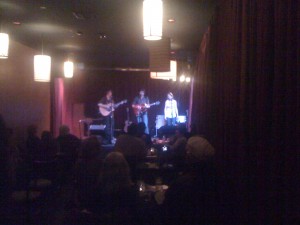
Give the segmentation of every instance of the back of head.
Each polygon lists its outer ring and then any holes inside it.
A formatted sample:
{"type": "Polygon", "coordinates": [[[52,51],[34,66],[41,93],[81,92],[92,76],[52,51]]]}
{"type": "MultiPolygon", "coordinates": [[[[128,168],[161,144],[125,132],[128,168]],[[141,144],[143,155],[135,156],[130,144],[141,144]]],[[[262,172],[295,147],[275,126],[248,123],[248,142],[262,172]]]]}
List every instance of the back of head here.
{"type": "Polygon", "coordinates": [[[92,159],[96,157],[101,151],[101,145],[97,138],[93,136],[88,138],[83,141],[81,146],[82,158],[85,159],[92,159]]]}
{"type": "Polygon", "coordinates": [[[68,126],[66,125],[62,125],[61,127],[60,125],[59,131],[59,135],[62,136],[68,135],[70,132],[70,130],[68,126]]]}
{"type": "Polygon", "coordinates": [[[189,139],[186,146],[187,155],[188,163],[192,163],[205,162],[209,161],[213,159],[215,154],[215,150],[211,144],[204,138],[199,136],[194,136],[190,138],[189,139]]]}
{"type": "Polygon", "coordinates": [[[138,128],[137,124],[133,123],[128,127],[128,134],[134,136],[138,135],[137,134],[138,128]]]}
{"type": "Polygon", "coordinates": [[[104,192],[117,192],[125,189],[130,187],[131,185],[130,170],[127,162],[122,153],[118,152],[113,152],[108,154],[104,160],[102,178],[102,183],[104,192]]]}
{"type": "Polygon", "coordinates": [[[181,124],[176,128],[176,131],[183,135],[185,135],[187,131],[186,126],[187,125],[181,124]]]}
{"type": "Polygon", "coordinates": [[[50,141],[54,138],[53,137],[50,131],[43,131],[41,135],[41,140],[44,141],[50,141]]]}
{"type": "Polygon", "coordinates": [[[143,134],[145,132],[146,126],[144,122],[139,122],[137,126],[137,133],[139,134],[143,134]]]}

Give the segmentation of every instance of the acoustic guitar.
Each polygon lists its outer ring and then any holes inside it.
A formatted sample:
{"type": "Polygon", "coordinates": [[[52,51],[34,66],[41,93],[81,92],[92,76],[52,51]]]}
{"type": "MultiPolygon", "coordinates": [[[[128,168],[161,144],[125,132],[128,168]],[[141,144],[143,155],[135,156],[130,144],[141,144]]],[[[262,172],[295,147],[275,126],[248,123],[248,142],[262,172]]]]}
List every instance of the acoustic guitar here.
{"type": "MultiPolygon", "coordinates": [[[[134,114],[137,116],[141,114],[142,113],[146,112],[148,109],[145,105],[146,104],[141,104],[136,106],[140,106],[139,108],[137,107],[133,107],[134,114]]],[[[149,107],[156,105],[159,105],[160,103],[161,102],[157,101],[156,102],[149,104],[149,107]]]]}
{"type": "Polygon", "coordinates": [[[98,104],[99,109],[99,113],[100,112],[102,116],[107,116],[111,114],[111,112],[113,112],[116,108],[125,103],[127,103],[127,102],[126,98],[125,100],[119,102],[114,104],[115,103],[110,103],[105,105],[103,104],[98,103],[100,104],[98,104]]]}

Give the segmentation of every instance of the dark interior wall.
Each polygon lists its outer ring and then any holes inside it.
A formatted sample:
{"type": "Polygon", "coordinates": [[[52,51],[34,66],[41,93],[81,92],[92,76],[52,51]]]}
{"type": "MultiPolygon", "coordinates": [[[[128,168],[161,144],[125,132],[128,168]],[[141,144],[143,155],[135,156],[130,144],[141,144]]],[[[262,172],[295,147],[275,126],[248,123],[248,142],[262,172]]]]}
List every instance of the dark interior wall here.
{"type": "Polygon", "coordinates": [[[116,103],[127,98],[128,103],[121,106],[115,111],[116,128],[122,128],[126,119],[126,107],[129,107],[130,111],[130,119],[133,120],[135,119],[134,115],[131,109],[131,104],[135,96],[138,95],[139,88],[143,88],[146,90],[146,94],[150,99],[150,103],[160,101],[160,105],[151,107],[149,111],[149,127],[154,126],[155,124],[156,115],[164,115],[164,104],[166,97],[168,91],[172,91],[179,105],[179,114],[186,115],[186,111],[189,106],[189,98],[190,86],[191,85],[172,81],[150,79],[150,76],[148,72],[135,72],[113,71],[105,71],[97,70],[99,71],[85,70],[87,71],[82,71],[76,74],[72,83],[72,87],[70,90],[72,93],[73,104],[79,103],[83,103],[85,107],[85,116],[92,118],[99,118],[97,103],[105,94],[106,90],[111,89],[116,103]]]}
{"type": "MultiPolygon", "coordinates": [[[[222,175],[233,185],[228,190],[233,195],[224,201],[224,205],[236,204],[230,216],[235,217],[234,223],[242,224],[271,224],[291,224],[300,219],[299,208],[300,194],[299,190],[300,178],[299,173],[300,157],[300,72],[300,35],[299,22],[300,2],[289,0],[283,2],[279,0],[272,1],[264,0],[257,1],[247,0],[232,0],[230,1],[220,1],[210,28],[204,37],[199,51],[200,55],[194,98],[195,102],[194,115],[200,115],[197,121],[199,127],[207,136],[216,148],[218,164],[222,169],[222,175]]],[[[227,189],[224,184],[222,191],[227,189]]]]}
{"type": "Polygon", "coordinates": [[[14,129],[17,138],[21,143],[26,136],[26,127],[31,124],[35,124],[38,126],[39,132],[50,129],[50,83],[34,82],[33,63],[33,56],[38,53],[33,49],[12,40],[10,40],[9,53],[8,59],[0,59],[0,112],[3,116],[7,124],[7,126],[14,129]]]}

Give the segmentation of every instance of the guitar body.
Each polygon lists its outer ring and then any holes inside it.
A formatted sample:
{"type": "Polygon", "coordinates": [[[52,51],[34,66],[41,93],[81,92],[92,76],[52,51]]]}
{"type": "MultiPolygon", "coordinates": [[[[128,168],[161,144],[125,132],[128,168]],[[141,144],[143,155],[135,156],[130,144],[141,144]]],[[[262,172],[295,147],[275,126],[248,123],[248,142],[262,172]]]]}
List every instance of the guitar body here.
{"type": "Polygon", "coordinates": [[[123,104],[127,102],[127,100],[124,100],[115,104],[111,103],[105,105],[103,104],[98,104],[99,109],[99,113],[100,112],[102,116],[108,116],[118,107],[123,104]]]}
{"type": "Polygon", "coordinates": [[[99,112],[100,112],[102,116],[106,116],[110,115],[111,112],[114,111],[114,108],[112,103],[104,105],[102,105],[100,106],[99,104],[99,112]]]}
{"type": "MultiPolygon", "coordinates": [[[[146,104],[141,104],[137,106],[140,106],[140,108],[136,107],[133,108],[134,113],[137,117],[138,116],[142,113],[146,112],[148,109],[145,105],[146,104]]],[[[150,104],[149,103],[149,107],[153,106],[154,105],[158,105],[161,103],[158,101],[150,104]]]]}
{"type": "Polygon", "coordinates": [[[135,115],[138,116],[138,115],[147,111],[147,109],[145,105],[146,104],[141,104],[140,106],[141,108],[140,109],[136,108],[133,109],[135,115]]]}

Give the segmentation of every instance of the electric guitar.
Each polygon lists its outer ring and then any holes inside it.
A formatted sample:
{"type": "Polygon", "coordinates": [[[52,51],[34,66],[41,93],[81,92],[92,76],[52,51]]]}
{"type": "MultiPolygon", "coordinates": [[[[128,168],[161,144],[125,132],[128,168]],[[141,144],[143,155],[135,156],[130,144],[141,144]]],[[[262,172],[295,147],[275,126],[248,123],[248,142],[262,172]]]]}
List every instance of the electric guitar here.
{"type": "Polygon", "coordinates": [[[100,112],[102,116],[106,116],[110,115],[110,113],[114,111],[116,108],[125,103],[127,103],[127,100],[124,100],[119,102],[114,104],[115,103],[110,103],[105,105],[103,104],[98,103],[100,104],[98,104],[99,109],[99,113],[100,112]]]}
{"type": "MultiPolygon", "coordinates": [[[[137,116],[142,113],[146,112],[148,109],[145,105],[146,104],[141,104],[136,106],[141,106],[139,107],[133,107],[134,114],[137,116]]],[[[149,107],[153,106],[154,105],[158,105],[161,103],[158,101],[155,102],[150,104],[149,103],[149,107]]]]}

